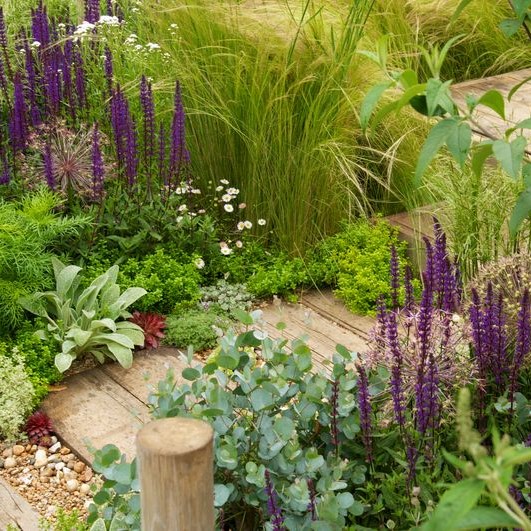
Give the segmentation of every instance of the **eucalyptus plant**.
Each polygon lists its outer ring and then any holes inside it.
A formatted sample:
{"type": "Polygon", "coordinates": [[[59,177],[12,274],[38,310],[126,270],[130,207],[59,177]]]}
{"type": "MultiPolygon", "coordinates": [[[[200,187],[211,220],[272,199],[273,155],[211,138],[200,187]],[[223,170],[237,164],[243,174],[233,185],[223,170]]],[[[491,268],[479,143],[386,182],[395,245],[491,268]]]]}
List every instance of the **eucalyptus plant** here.
{"type": "Polygon", "coordinates": [[[133,348],[144,345],[144,334],[139,326],[127,320],[132,315],[125,310],[147,292],[142,288],[130,287],[122,293],[117,283],[118,266],[113,266],[97,278],[85,289],[80,288],[80,267],[73,265],[65,265],[53,257],[52,261],[56,282],[55,291],[39,292],[19,300],[25,309],[47,320],[47,328],[38,331],[39,336],[44,339],[49,335],[57,341],[62,350],[55,357],[55,364],[59,371],[63,372],[67,370],[75,359],[84,354],[91,354],[102,364],[107,357],[119,362],[125,369],[131,366],[133,348]]]}

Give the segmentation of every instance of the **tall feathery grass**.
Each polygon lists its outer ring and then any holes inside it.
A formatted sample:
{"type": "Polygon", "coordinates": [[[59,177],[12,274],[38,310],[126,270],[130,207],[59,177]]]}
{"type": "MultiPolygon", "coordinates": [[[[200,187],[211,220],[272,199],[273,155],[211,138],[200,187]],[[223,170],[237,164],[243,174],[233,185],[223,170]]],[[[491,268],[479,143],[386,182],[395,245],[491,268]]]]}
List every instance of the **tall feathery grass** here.
{"type": "MultiPolygon", "coordinates": [[[[336,3],[331,9],[329,3],[304,0],[296,2],[259,2],[236,5],[202,0],[147,2],[142,24],[136,30],[143,40],[156,39],[170,57],[164,73],[169,82],[178,77],[184,88],[184,101],[189,115],[188,130],[195,175],[204,182],[226,179],[241,189],[250,208],[266,217],[281,245],[293,252],[302,251],[310,244],[336,229],[340,221],[350,216],[370,214],[388,201],[394,200],[393,183],[408,180],[413,158],[418,146],[418,135],[405,133],[403,116],[385,124],[380,135],[368,141],[360,133],[357,111],[364,92],[379,77],[376,68],[356,52],[373,4],[372,0],[336,3]],[[408,149],[398,146],[409,139],[408,149]]],[[[406,118],[412,126],[409,131],[419,126],[413,118],[406,118]]]]}

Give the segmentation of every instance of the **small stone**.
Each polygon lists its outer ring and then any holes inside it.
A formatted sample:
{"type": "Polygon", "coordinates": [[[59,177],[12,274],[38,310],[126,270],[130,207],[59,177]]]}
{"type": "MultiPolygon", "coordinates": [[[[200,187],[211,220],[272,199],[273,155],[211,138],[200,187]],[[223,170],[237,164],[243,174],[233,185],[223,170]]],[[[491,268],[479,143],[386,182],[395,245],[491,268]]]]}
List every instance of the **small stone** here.
{"type": "Polygon", "coordinates": [[[60,459],[59,454],[53,454],[48,457],[47,460],[50,463],[56,463],[60,461],[60,459]]]}
{"type": "Polygon", "coordinates": [[[85,483],[84,483],[80,486],[79,490],[81,494],[86,495],[90,493],[90,489],[91,490],[89,485],[85,483]]]}
{"type": "Polygon", "coordinates": [[[65,466],[66,465],[62,462],[59,462],[55,464],[55,469],[59,471],[63,469],[65,466]]]}
{"type": "Polygon", "coordinates": [[[0,458],[0,469],[4,468],[5,465],[4,464],[5,462],[3,458],[0,458]]]}
{"type": "Polygon", "coordinates": [[[45,450],[40,449],[36,451],[35,456],[35,460],[34,464],[35,468],[40,468],[47,464],[48,462],[47,456],[45,450]]]}
{"type": "Polygon", "coordinates": [[[69,460],[66,465],[69,469],[73,470],[75,465],[75,461],[73,460],[69,460]]]}
{"type": "Polygon", "coordinates": [[[60,451],[61,456],[62,455],[66,455],[70,453],[71,453],[71,451],[70,449],[66,447],[62,447],[60,451]]]}
{"type": "Polygon", "coordinates": [[[12,449],[13,454],[16,456],[20,456],[25,451],[25,447],[21,445],[15,445],[12,449]]]}
{"type": "Polygon", "coordinates": [[[16,459],[13,457],[7,457],[4,462],[4,466],[6,470],[7,469],[14,468],[17,464],[16,459]]]}
{"type": "Polygon", "coordinates": [[[85,482],[85,483],[90,481],[91,480],[93,476],[93,472],[90,468],[86,468],[86,469],[80,477],[81,481],[85,482]]]}
{"type": "Polygon", "coordinates": [[[31,446],[31,452],[34,452],[32,453],[36,452],[38,448],[37,449],[37,444],[36,446],[35,444],[31,446]]]}
{"type": "Polygon", "coordinates": [[[6,448],[8,449],[3,450],[2,455],[2,457],[7,458],[12,456],[12,449],[10,448],[6,448]]]}
{"type": "Polygon", "coordinates": [[[56,506],[52,505],[49,505],[46,510],[46,512],[48,515],[52,515],[55,514],[56,510],[57,510],[56,506]]]}
{"type": "MultiPolygon", "coordinates": [[[[49,450],[50,454],[52,454],[56,452],[61,449],[61,444],[60,442],[56,442],[56,443],[51,446],[50,446],[49,450]]],[[[69,450],[68,451],[69,453],[69,450]]]]}
{"type": "Polygon", "coordinates": [[[44,471],[42,475],[45,477],[50,477],[54,475],[55,471],[53,468],[49,468],[47,467],[44,471]]]}
{"type": "Polygon", "coordinates": [[[57,443],[58,440],[56,436],[52,436],[51,439],[51,440],[53,444],[57,443]]]}
{"type": "Polygon", "coordinates": [[[31,453],[32,446],[31,444],[27,444],[25,448],[25,451],[29,453],[30,451],[31,453]]]}
{"type": "Polygon", "coordinates": [[[74,479],[71,479],[66,482],[66,487],[67,491],[72,492],[76,491],[79,487],[79,485],[78,481],[74,479]]]}
{"type": "Polygon", "coordinates": [[[84,471],[85,467],[85,463],[79,461],[74,464],[73,469],[78,474],[84,471]]]}

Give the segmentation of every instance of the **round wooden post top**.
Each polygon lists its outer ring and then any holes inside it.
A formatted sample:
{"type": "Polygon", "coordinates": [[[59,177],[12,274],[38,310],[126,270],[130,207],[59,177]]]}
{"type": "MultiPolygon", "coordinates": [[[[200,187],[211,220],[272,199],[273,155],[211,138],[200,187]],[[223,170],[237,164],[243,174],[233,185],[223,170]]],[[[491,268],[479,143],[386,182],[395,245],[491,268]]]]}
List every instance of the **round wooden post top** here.
{"type": "Polygon", "coordinates": [[[136,439],[137,447],[142,449],[145,452],[157,454],[161,456],[176,456],[195,452],[209,445],[213,438],[213,428],[206,422],[201,420],[184,417],[174,417],[172,418],[158,419],[150,422],[143,426],[139,431],[136,439]]]}

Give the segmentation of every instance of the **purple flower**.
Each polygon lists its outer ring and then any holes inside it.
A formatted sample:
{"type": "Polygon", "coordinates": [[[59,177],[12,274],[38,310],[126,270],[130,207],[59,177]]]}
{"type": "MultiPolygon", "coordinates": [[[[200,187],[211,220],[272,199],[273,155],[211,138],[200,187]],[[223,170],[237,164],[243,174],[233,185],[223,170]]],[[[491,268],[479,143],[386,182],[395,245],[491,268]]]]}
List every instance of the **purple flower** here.
{"type": "Polygon", "coordinates": [[[112,53],[108,46],[106,45],[105,50],[104,71],[110,93],[111,92],[113,79],[113,60],[112,53]]]}
{"type": "Polygon", "coordinates": [[[360,422],[363,441],[365,448],[367,461],[371,462],[373,458],[372,451],[372,446],[371,433],[372,429],[371,416],[372,411],[371,402],[368,386],[368,381],[367,374],[363,366],[357,364],[357,368],[359,376],[358,381],[358,405],[360,416],[360,422]]]}
{"type": "Polygon", "coordinates": [[[405,265],[404,279],[405,297],[405,301],[404,308],[407,313],[410,314],[415,304],[413,284],[412,283],[413,277],[413,273],[411,268],[409,264],[405,265]]]}
{"type": "Polygon", "coordinates": [[[14,151],[25,149],[27,142],[28,133],[27,116],[28,115],[26,103],[24,95],[24,88],[21,74],[18,71],[15,75],[13,84],[14,86],[14,101],[9,124],[10,135],[11,141],[14,151]]]}
{"type": "Polygon", "coordinates": [[[390,281],[391,293],[392,309],[396,311],[399,307],[399,299],[400,279],[400,275],[399,260],[397,251],[395,246],[392,244],[390,252],[391,252],[390,265],[390,281]]]}
{"type": "Polygon", "coordinates": [[[166,156],[166,133],[163,122],[162,124],[161,122],[159,130],[159,154],[158,152],[159,185],[162,186],[162,184],[168,184],[167,179],[166,156]]]}
{"type": "Polygon", "coordinates": [[[116,150],[116,155],[119,168],[124,168],[125,164],[126,138],[130,120],[128,102],[118,85],[117,88],[112,91],[111,106],[111,120],[116,150]]]}
{"type": "Polygon", "coordinates": [[[55,181],[53,163],[52,159],[51,146],[47,141],[44,148],[43,158],[44,160],[44,168],[45,178],[48,186],[52,191],[55,190],[56,185],[55,181]]]}
{"type": "Polygon", "coordinates": [[[86,93],[86,85],[84,65],[83,59],[80,51],[78,47],[76,46],[73,51],[73,59],[75,75],[75,81],[77,97],[78,104],[80,108],[85,108],[87,104],[86,93]]]}
{"type": "Polygon", "coordinates": [[[28,94],[30,102],[30,110],[31,122],[34,127],[39,125],[41,122],[41,114],[37,102],[37,83],[36,78],[35,63],[32,51],[26,38],[24,38],[25,66],[28,85],[28,94]]]}
{"type": "Polygon", "coordinates": [[[56,51],[48,50],[44,55],[43,67],[44,69],[44,86],[48,111],[50,115],[58,115],[61,98],[61,90],[59,70],[56,51]]]}
{"type": "Polygon", "coordinates": [[[181,90],[179,82],[176,82],[175,97],[174,112],[171,135],[171,143],[169,175],[170,183],[179,181],[181,176],[181,172],[184,166],[189,163],[190,159],[185,140],[185,114],[182,101],[181,90]]]}
{"type": "Polygon", "coordinates": [[[404,403],[402,375],[403,355],[400,347],[400,343],[398,331],[398,326],[396,313],[390,312],[387,318],[387,336],[388,346],[393,361],[392,365],[390,382],[391,386],[391,394],[393,402],[394,415],[397,423],[401,428],[405,425],[404,413],[405,407],[404,403]]]}
{"type": "Polygon", "coordinates": [[[530,308],[530,296],[529,291],[527,287],[523,293],[520,305],[520,309],[518,314],[516,343],[512,367],[511,368],[511,376],[509,394],[509,400],[511,404],[511,411],[513,410],[514,404],[514,398],[518,383],[517,380],[526,355],[530,352],[531,344],[531,331],[530,308]]]}
{"type": "Polygon", "coordinates": [[[151,194],[151,166],[155,151],[155,115],[153,97],[151,85],[147,80],[145,76],[142,76],[140,87],[140,100],[143,117],[143,125],[144,163],[147,168],[147,180],[148,194],[151,194]]]}
{"type": "Polygon", "coordinates": [[[92,163],[93,185],[93,196],[94,200],[99,201],[103,198],[103,186],[105,171],[100,145],[100,135],[97,122],[94,126],[92,140],[92,163]]]}
{"type": "Polygon", "coordinates": [[[46,9],[43,5],[41,0],[37,9],[32,11],[32,34],[33,40],[39,42],[43,51],[50,43],[50,31],[49,22],[46,9]]]}
{"type": "Polygon", "coordinates": [[[127,126],[126,135],[125,167],[126,176],[128,185],[131,189],[133,187],[136,181],[138,170],[138,156],[137,152],[138,150],[136,124],[133,118],[129,118],[127,126]]]}
{"type": "Polygon", "coordinates": [[[4,15],[3,9],[0,5],[0,47],[3,53],[3,58],[5,62],[5,66],[10,77],[11,77],[11,67],[9,58],[8,47],[8,43],[7,32],[4,15]]]}
{"type": "Polygon", "coordinates": [[[106,0],[106,12],[107,16],[113,16],[113,11],[112,0],[106,0]]]}
{"type": "Polygon", "coordinates": [[[85,15],[84,17],[86,21],[93,24],[97,22],[100,18],[100,0],[86,0],[85,5],[85,15]]]}
{"type": "Polygon", "coordinates": [[[278,497],[275,489],[272,483],[269,470],[266,469],[264,474],[266,482],[265,490],[267,495],[267,505],[269,514],[271,518],[271,522],[273,526],[273,531],[283,531],[286,529],[284,525],[284,517],[282,512],[278,504],[278,497]]]}

